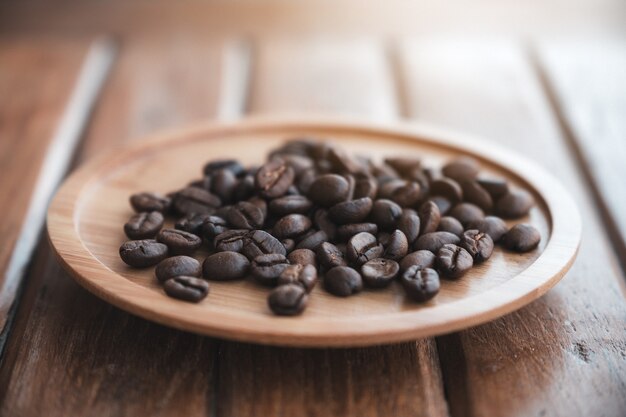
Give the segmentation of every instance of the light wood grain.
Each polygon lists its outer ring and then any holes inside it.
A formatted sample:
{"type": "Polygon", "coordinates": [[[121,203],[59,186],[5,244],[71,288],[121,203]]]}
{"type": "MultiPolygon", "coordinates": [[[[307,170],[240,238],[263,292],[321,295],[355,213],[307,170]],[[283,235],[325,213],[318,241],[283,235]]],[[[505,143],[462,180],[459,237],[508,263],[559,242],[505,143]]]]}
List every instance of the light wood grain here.
{"type": "Polygon", "coordinates": [[[62,261],[86,288],[118,306],[141,316],[180,328],[210,335],[254,342],[303,346],[349,346],[386,343],[443,333],[481,323],[518,308],[543,294],[564,275],[576,254],[581,225],[574,203],[555,179],[532,163],[495,147],[488,150],[477,140],[467,136],[442,133],[427,127],[413,127],[412,131],[370,128],[360,125],[270,120],[243,122],[224,126],[192,128],[179,134],[163,135],[100,158],[86,165],[71,176],[57,194],[49,210],[48,229],[51,240],[62,261]],[[535,194],[538,205],[524,221],[534,224],[542,233],[544,242],[538,250],[523,255],[502,253],[469,273],[464,280],[444,282],[439,295],[428,304],[418,305],[406,301],[399,285],[386,292],[369,292],[344,300],[314,289],[311,303],[303,315],[290,319],[274,316],[268,310],[265,299],[266,289],[249,282],[213,282],[210,297],[200,303],[191,305],[163,296],[151,269],[132,270],[119,259],[118,248],[125,239],[119,226],[132,214],[126,196],[144,189],[165,193],[183,185],[200,174],[207,155],[218,158],[236,157],[246,165],[261,163],[260,157],[287,138],[302,136],[329,137],[347,150],[379,159],[385,156],[414,154],[421,157],[424,163],[438,166],[459,155],[470,154],[482,161],[486,172],[507,178],[518,187],[522,186],[535,194]],[[473,149],[484,149],[479,155],[473,149]]]}
{"type": "Polygon", "coordinates": [[[626,409],[624,355],[626,351],[626,307],[622,285],[623,278],[580,174],[580,168],[574,164],[527,57],[517,45],[505,41],[492,43],[448,40],[407,42],[402,49],[409,95],[410,113],[413,117],[484,135],[493,141],[518,150],[547,168],[562,180],[581,208],[584,230],[580,254],[569,274],[548,294],[525,308],[494,322],[437,340],[451,413],[461,416],[506,415],[620,416],[626,409]]]}

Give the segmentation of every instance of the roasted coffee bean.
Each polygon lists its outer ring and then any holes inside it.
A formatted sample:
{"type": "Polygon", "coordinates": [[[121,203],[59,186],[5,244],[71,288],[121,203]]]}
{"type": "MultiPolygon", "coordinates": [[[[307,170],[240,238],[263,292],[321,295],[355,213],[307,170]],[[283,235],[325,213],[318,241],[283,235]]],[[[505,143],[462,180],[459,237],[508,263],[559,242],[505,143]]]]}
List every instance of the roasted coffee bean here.
{"type": "Polygon", "coordinates": [[[274,199],[269,203],[269,209],[271,213],[277,216],[282,216],[290,214],[307,214],[312,207],[313,203],[307,198],[301,195],[293,195],[289,196],[286,196],[274,199]]]}
{"type": "Polygon", "coordinates": [[[420,200],[422,196],[422,190],[420,185],[416,182],[401,180],[400,183],[396,183],[389,192],[389,195],[384,197],[393,201],[402,207],[411,207],[416,205],[420,200]]]}
{"type": "Polygon", "coordinates": [[[256,206],[260,209],[262,213],[264,218],[268,218],[268,207],[267,203],[263,198],[257,197],[253,197],[249,199],[248,198],[248,202],[256,206]]]}
{"type": "Polygon", "coordinates": [[[252,274],[259,283],[266,285],[274,286],[277,284],[278,278],[289,264],[289,262],[285,256],[280,254],[267,254],[258,256],[253,260],[250,269],[252,274]]]}
{"type": "Polygon", "coordinates": [[[206,297],[209,292],[209,283],[202,279],[190,276],[186,276],[177,276],[169,279],[164,282],[163,287],[166,294],[171,297],[182,300],[192,302],[198,302],[206,297]]]}
{"type": "Polygon", "coordinates": [[[430,300],[440,291],[440,283],[439,274],[434,269],[428,268],[421,268],[415,265],[407,269],[402,275],[400,281],[404,289],[407,296],[414,301],[423,302],[430,300]]]}
{"type": "Polygon", "coordinates": [[[144,240],[134,240],[128,241],[122,244],[119,250],[120,257],[124,262],[130,266],[138,268],[142,268],[154,265],[160,262],[168,256],[168,249],[166,245],[159,243],[155,240],[149,239],[144,240]]]}
{"type": "Polygon", "coordinates": [[[477,181],[479,185],[489,193],[494,201],[505,195],[509,192],[508,182],[506,180],[494,178],[479,178],[475,181],[477,181]]]}
{"type": "Polygon", "coordinates": [[[397,228],[402,231],[405,235],[409,244],[412,244],[417,238],[419,234],[420,230],[420,219],[418,215],[414,210],[410,209],[403,209],[403,211],[397,222],[397,228]]]}
{"type": "Polygon", "coordinates": [[[329,218],[334,222],[338,224],[357,223],[366,219],[372,209],[373,203],[370,197],[365,197],[359,199],[347,201],[336,204],[329,209],[328,214],[329,218]]]}
{"type": "Polygon", "coordinates": [[[448,215],[455,218],[465,227],[470,223],[475,221],[479,221],[485,217],[483,210],[479,207],[473,204],[469,203],[459,203],[451,209],[448,215]]]}
{"type": "Polygon", "coordinates": [[[209,240],[213,240],[216,236],[221,234],[229,230],[226,220],[218,216],[209,216],[204,221],[201,228],[203,236],[209,240]]]}
{"type": "Polygon", "coordinates": [[[338,247],[333,244],[329,242],[323,242],[317,249],[316,253],[320,263],[323,266],[327,269],[330,269],[337,266],[346,266],[347,264],[344,258],[344,254],[338,247]]]}
{"type": "Polygon", "coordinates": [[[240,179],[236,185],[233,190],[232,197],[232,201],[240,201],[245,200],[253,196],[254,192],[255,192],[254,177],[253,175],[247,175],[240,179]]]}
{"type": "Polygon", "coordinates": [[[256,174],[255,179],[255,185],[260,194],[264,197],[269,198],[276,198],[284,195],[292,184],[295,178],[295,174],[293,168],[286,164],[286,162],[277,158],[268,162],[261,167],[256,174]]]}
{"type": "Polygon", "coordinates": [[[504,247],[510,250],[518,252],[527,252],[536,248],[540,242],[541,236],[538,230],[533,226],[526,224],[517,224],[510,229],[502,238],[502,243],[504,247]]]}
{"type": "Polygon", "coordinates": [[[250,262],[245,256],[239,253],[230,251],[225,251],[209,255],[204,261],[202,267],[203,276],[208,279],[221,281],[228,280],[232,280],[244,278],[248,273],[250,269],[250,262]]]}
{"type": "Polygon", "coordinates": [[[433,195],[443,196],[447,199],[453,204],[460,202],[463,198],[462,190],[460,186],[457,182],[450,178],[444,178],[435,179],[430,185],[430,193],[433,195]]]}
{"type": "Polygon", "coordinates": [[[390,157],[384,159],[384,162],[395,170],[400,176],[404,177],[408,177],[417,169],[421,168],[421,160],[417,158],[405,157],[390,157]]]}
{"type": "Polygon", "coordinates": [[[327,271],[324,277],[324,286],[327,291],[336,296],[346,297],[357,293],[361,291],[363,287],[363,283],[361,275],[355,269],[345,266],[337,266],[327,271]]]}
{"type": "Polygon", "coordinates": [[[428,250],[418,250],[407,255],[401,260],[399,264],[402,271],[406,271],[408,269],[412,266],[417,266],[421,269],[434,267],[436,257],[434,253],[428,250]]]}
{"type": "Polygon", "coordinates": [[[213,216],[207,213],[201,213],[199,214],[191,214],[183,217],[178,220],[175,224],[175,229],[181,230],[187,232],[192,233],[198,236],[203,236],[202,229],[205,222],[213,216]]]}
{"type": "Polygon", "coordinates": [[[364,232],[369,233],[374,235],[378,234],[378,226],[373,223],[357,223],[353,224],[348,224],[340,226],[337,230],[336,236],[338,241],[344,242],[348,240],[353,236],[359,233],[364,232]]]}
{"type": "Polygon", "coordinates": [[[420,236],[415,243],[413,249],[416,250],[428,250],[436,254],[437,254],[441,247],[447,244],[458,244],[460,240],[459,236],[453,234],[448,232],[433,232],[420,236]]]}
{"type": "Polygon", "coordinates": [[[253,259],[260,255],[274,253],[282,255],[286,255],[287,251],[283,243],[270,234],[262,230],[256,230],[247,234],[240,252],[249,259],[253,259]]]}
{"type": "Polygon", "coordinates": [[[130,197],[130,204],[136,212],[146,212],[157,211],[163,213],[168,211],[171,203],[171,199],[158,193],[146,192],[134,194],[130,197]]]}
{"type": "Polygon", "coordinates": [[[377,234],[376,237],[379,243],[383,245],[383,247],[385,247],[389,244],[391,237],[391,233],[387,232],[381,232],[377,234]]]}
{"type": "Polygon", "coordinates": [[[445,244],[438,252],[436,260],[436,264],[439,271],[445,278],[456,279],[463,275],[473,267],[473,257],[463,248],[454,244],[445,244]]]}
{"type": "Polygon", "coordinates": [[[426,201],[430,201],[437,205],[442,216],[447,215],[447,214],[452,207],[452,205],[451,201],[446,198],[442,196],[433,196],[426,201]]]}
{"type": "Polygon", "coordinates": [[[481,232],[488,234],[496,244],[508,230],[506,223],[498,217],[494,216],[486,216],[485,218],[477,221],[470,222],[468,225],[468,229],[475,229],[481,232]]]}
{"type": "Polygon", "coordinates": [[[381,257],[384,251],[382,245],[378,243],[376,237],[369,233],[362,232],[352,237],[348,242],[346,249],[348,259],[352,262],[358,265],[361,265],[369,260],[376,258],[381,257]]]}
{"type": "Polygon", "coordinates": [[[291,264],[310,265],[316,266],[317,262],[316,255],[314,251],[309,249],[294,249],[287,257],[291,264]]]}
{"type": "Polygon", "coordinates": [[[327,158],[335,172],[354,174],[361,173],[365,171],[363,166],[358,162],[358,160],[349,155],[342,149],[332,146],[328,151],[327,158]]]}
{"type": "Polygon", "coordinates": [[[368,197],[373,200],[376,196],[378,192],[378,184],[375,178],[367,176],[362,178],[357,178],[355,181],[353,197],[354,199],[358,199],[368,197]]]}
{"type": "Polygon", "coordinates": [[[295,249],[296,243],[293,239],[283,239],[281,242],[287,253],[289,253],[295,249]]]}
{"type": "Polygon", "coordinates": [[[407,254],[409,246],[408,241],[404,233],[400,230],[396,230],[390,234],[389,241],[385,248],[384,257],[388,259],[395,260],[399,260],[403,258],[407,254]]]}
{"type": "Polygon", "coordinates": [[[224,159],[222,160],[215,160],[208,163],[204,166],[203,171],[205,175],[209,176],[219,171],[223,170],[227,170],[231,172],[236,176],[241,175],[245,173],[245,169],[237,160],[229,159],[224,159]]]}
{"type": "Polygon", "coordinates": [[[385,230],[391,230],[395,229],[398,220],[402,213],[402,208],[396,203],[390,200],[384,199],[377,199],[373,205],[370,214],[371,221],[377,224],[380,229],[385,230]]]}
{"type": "Polygon", "coordinates": [[[306,249],[315,250],[322,242],[328,241],[328,237],[324,231],[315,231],[315,232],[300,240],[298,242],[295,249],[306,249]]]}
{"type": "Polygon", "coordinates": [[[163,225],[164,221],[163,215],[157,211],[151,212],[140,212],[132,216],[124,226],[124,232],[130,239],[134,239],[136,240],[152,238],[156,235],[163,225]]]}
{"type": "Polygon", "coordinates": [[[344,177],[334,174],[326,174],[320,176],[312,183],[308,193],[308,196],[314,203],[324,207],[330,207],[347,199],[350,189],[349,182],[344,177]]]}
{"type": "Polygon", "coordinates": [[[337,226],[329,219],[327,210],[323,209],[319,209],[314,212],[313,220],[315,227],[320,230],[325,232],[329,240],[335,240],[337,232],[337,226]]]}
{"type": "Polygon", "coordinates": [[[235,188],[239,182],[235,174],[231,171],[227,169],[221,169],[216,172],[212,175],[211,186],[211,191],[221,199],[222,203],[229,203],[233,200],[233,196],[235,188]]]}
{"type": "Polygon", "coordinates": [[[181,215],[188,215],[194,213],[211,213],[218,207],[221,205],[221,200],[215,195],[204,189],[195,187],[187,187],[177,193],[173,202],[173,206],[176,212],[181,215]]]}
{"type": "Polygon", "coordinates": [[[400,269],[399,264],[394,260],[382,258],[376,258],[364,263],[361,267],[361,276],[366,286],[372,288],[380,288],[388,286],[398,274],[400,269]]]}
{"type": "Polygon", "coordinates": [[[314,168],[314,162],[310,157],[306,156],[291,154],[284,154],[279,156],[279,158],[289,165],[294,171],[296,177],[302,174],[306,170],[314,168]]]}
{"type": "Polygon", "coordinates": [[[420,235],[431,233],[436,231],[438,227],[441,218],[441,214],[438,206],[434,202],[430,201],[426,201],[419,209],[420,227],[420,235]]]}
{"type": "Polygon", "coordinates": [[[279,238],[294,238],[303,234],[311,228],[312,223],[309,217],[299,214],[292,214],[283,217],[277,221],[273,228],[273,235],[279,238]]]}
{"type": "Polygon", "coordinates": [[[287,266],[279,276],[277,284],[280,286],[288,284],[294,284],[302,286],[308,294],[317,283],[317,269],[312,265],[307,265],[295,264],[287,266]]]}
{"type": "Polygon", "coordinates": [[[268,297],[268,306],[276,315],[291,316],[301,314],[306,307],[308,300],[308,294],[300,285],[288,284],[286,285],[282,285],[272,290],[268,297]]]}
{"type": "Polygon", "coordinates": [[[226,220],[234,227],[240,229],[258,229],[263,226],[265,219],[263,213],[260,208],[256,206],[256,205],[246,201],[242,201],[232,206],[227,215],[226,220]]]}
{"type": "Polygon", "coordinates": [[[464,233],[464,228],[460,221],[453,217],[449,216],[445,216],[441,218],[438,226],[437,231],[443,231],[451,233],[456,235],[460,237],[464,233]]]}
{"type": "Polygon", "coordinates": [[[493,207],[493,200],[490,194],[476,181],[466,181],[461,183],[464,198],[465,202],[474,204],[480,208],[485,211],[491,211],[493,207]]]}
{"type": "Polygon", "coordinates": [[[229,230],[218,235],[214,239],[214,246],[217,251],[226,251],[241,252],[248,238],[250,231],[248,230],[242,230],[237,229],[233,230],[229,230]]]}
{"type": "Polygon", "coordinates": [[[514,190],[498,199],[495,208],[495,213],[504,218],[511,219],[516,219],[527,215],[534,204],[534,199],[529,192],[522,190],[514,190]]]}
{"type": "Polygon", "coordinates": [[[163,260],[155,267],[155,274],[159,282],[163,283],[169,279],[180,276],[200,277],[202,270],[199,262],[195,259],[188,256],[181,255],[179,256],[174,256],[163,260]]]}
{"type": "Polygon", "coordinates": [[[162,229],[156,236],[157,241],[168,246],[169,254],[174,255],[189,255],[196,251],[202,244],[202,239],[196,235],[182,230],[172,229],[162,229]]]}
{"type": "Polygon", "coordinates": [[[474,260],[474,262],[479,263],[483,262],[491,256],[494,246],[494,242],[488,234],[475,230],[468,230],[462,235],[460,246],[467,250],[474,260]]]}
{"type": "Polygon", "coordinates": [[[443,175],[458,182],[462,182],[467,180],[471,180],[477,177],[480,169],[478,162],[475,159],[467,157],[461,157],[446,164],[442,169],[443,175]]]}

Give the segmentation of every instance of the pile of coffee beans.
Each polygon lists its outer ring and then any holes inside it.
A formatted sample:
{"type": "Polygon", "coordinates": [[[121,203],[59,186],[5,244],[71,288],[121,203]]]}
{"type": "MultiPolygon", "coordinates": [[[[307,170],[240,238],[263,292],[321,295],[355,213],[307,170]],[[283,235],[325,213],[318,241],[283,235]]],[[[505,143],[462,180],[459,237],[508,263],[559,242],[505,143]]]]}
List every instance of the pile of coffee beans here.
{"type": "Polygon", "coordinates": [[[213,160],[204,166],[202,177],[180,190],[166,195],[150,192],[132,195],[129,202],[136,212],[123,227],[130,240],[122,244],[119,252],[123,261],[132,267],[143,268],[156,265],[155,274],[168,296],[196,303],[208,295],[210,280],[225,281],[253,277],[258,283],[273,288],[268,297],[268,306],[277,315],[297,315],[305,309],[313,288],[321,277],[326,291],[340,297],[352,296],[366,287],[380,290],[396,279],[403,287],[407,297],[417,302],[428,301],[440,291],[440,279],[457,280],[475,265],[489,260],[497,243],[509,251],[524,252],[536,249],[541,237],[537,229],[525,223],[509,228],[503,219],[516,219],[526,216],[535,203],[531,194],[511,186],[505,180],[481,175],[478,161],[465,156],[449,162],[439,169],[424,166],[419,158],[407,157],[387,158],[380,162],[349,154],[327,142],[296,138],[271,152],[266,163],[259,167],[245,167],[235,160],[213,160]],[[202,246],[211,253],[201,263],[191,256],[202,246]],[[167,216],[174,218],[174,228],[164,228],[167,216]]]}

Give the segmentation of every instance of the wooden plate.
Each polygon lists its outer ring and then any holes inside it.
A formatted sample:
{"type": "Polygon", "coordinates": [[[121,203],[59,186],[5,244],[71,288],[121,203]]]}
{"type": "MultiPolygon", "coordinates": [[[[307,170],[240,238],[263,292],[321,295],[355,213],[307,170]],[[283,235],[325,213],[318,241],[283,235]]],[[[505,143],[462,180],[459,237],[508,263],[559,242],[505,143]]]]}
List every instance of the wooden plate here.
{"type": "Polygon", "coordinates": [[[397,342],[454,331],[489,321],[521,307],[542,295],[562,277],[574,261],[581,235],[581,225],[575,202],[553,176],[532,162],[498,147],[464,135],[449,133],[423,125],[389,128],[329,121],[265,120],[245,121],[229,125],[210,125],[150,138],[93,160],[72,174],[58,192],[48,212],[48,229],[51,241],[62,262],[80,284],[98,296],[127,311],[169,326],[213,336],[267,344],[302,346],[353,346],[397,342]],[[514,184],[533,192],[538,204],[524,221],[534,224],[542,233],[542,241],[538,249],[526,254],[516,254],[497,249],[491,259],[457,281],[444,281],[437,297],[423,305],[405,300],[402,289],[395,283],[386,290],[368,290],[347,299],[337,298],[325,292],[320,284],[314,289],[308,308],[301,316],[284,318],[272,315],[266,304],[267,289],[249,280],[234,282],[212,282],[210,295],[197,305],[166,297],[154,276],[153,268],[138,270],[127,267],[118,257],[118,248],[125,239],[122,226],[132,212],[127,200],[131,193],[148,190],[165,193],[180,188],[199,176],[204,162],[216,158],[237,158],[246,164],[260,164],[268,151],[287,139],[301,135],[329,138],[350,151],[378,158],[390,155],[416,155],[434,167],[460,154],[469,154],[481,160],[484,171],[508,178],[514,184]]]}

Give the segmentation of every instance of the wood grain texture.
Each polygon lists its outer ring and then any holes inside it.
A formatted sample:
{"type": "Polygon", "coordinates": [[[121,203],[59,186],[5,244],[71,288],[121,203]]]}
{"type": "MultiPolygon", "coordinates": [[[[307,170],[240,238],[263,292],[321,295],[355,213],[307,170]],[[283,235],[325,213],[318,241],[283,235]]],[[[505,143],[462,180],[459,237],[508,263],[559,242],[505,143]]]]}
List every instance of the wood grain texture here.
{"type": "Polygon", "coordinates": [[[43,42],[33,39],[12,40],[4,38],[0,40],[0,110],[0,170],[0,198],[4,220],[0,225],[0,235],[4,237],[0,250],[0,334],[4,331],[9,311],[14,302],[19,283],[19,274],[7,274],[8,267],[14,253],[14,249],[22,228],[44,157],[79,72],[80,66],[88,47],[86,42],[59,42],[52,40],[43,42]]]}
{"type": "MultiPolygon", "coordinates": [[[[29,283],[16,318],[16,325],[8,344],[7,355],[0,370],[0,415],[42,415],[59,416],[88,414],[105,416],[136,415],[207,415],[213,407],[214,376],[212,372],[215,353],[213,340],[162,327],[128,315],[99,300],[79,287],[52,258],[47,242],[43,242],[40,251],[32,263],[37,266],[29,276],[29,283]]],[[[134,41],[124,43],[120,51],[120,61],[96,112],[79,160],[118,146],[138,134],[212,116],[217,108],[222,53],[219,42],[214,43],[197,39],[195,43],[174,39],[167,42],[134,41]]]]}
{"type": "Polygon", "coordinates": [[[623,211],[626,206],[626,188],[624,184],[626,176],[626,105],[626,40],[618,37],[583,41],[562,41],[544,42],[538,45],[538,65],[549,90],[550,97],[557,109],[561,124],[579,159],[599,205],[606,228],[620,257],[623,268],[626,268],[626,216],[623,211]]]}
{"type": "Polygon", "coordinates": [[[579,256],[569,274],[548,294],[524,309],[491,323],[439,339],[438,344],[451,412],[457,416],[505,415],[621,416],[626,409],[626,306],[621,272],[611,251],[588,191],[583,188],[579,167],[574,164],[536,77],[523,51],[514,44],[496,41],[490,43],[448,40],[416,41],[405,42],[401,50],[407,83],[411,115],[420,119],[444,124],[471,132],[482,134],[525,154],[549,169],[562,180],[573,194],[582,213],[585,228],[579,256]]]}

